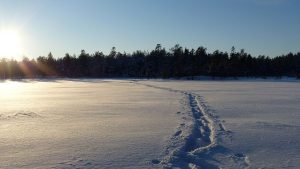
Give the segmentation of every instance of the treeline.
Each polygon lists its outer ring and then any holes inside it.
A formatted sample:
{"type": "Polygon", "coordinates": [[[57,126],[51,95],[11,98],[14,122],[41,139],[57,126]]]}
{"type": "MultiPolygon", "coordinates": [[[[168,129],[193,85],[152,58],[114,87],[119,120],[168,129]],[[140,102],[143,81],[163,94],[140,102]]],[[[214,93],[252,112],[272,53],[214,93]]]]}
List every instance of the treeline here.
{"type": "Polygon", "coordinates": [[[67,53],[64,57],[58,58],[54,58],[50,52],[47,57],[41,56],[35,59],[29,59],[25,57],[22,61],[3,59],[0,60],[0,78],[4,79],[11,78],[31,78],[54,77],[68,77],[72,78],[83,77],[132,77],[155,78],[183,77],[188,76],[190,77],[203,75],[208,76],[229,77],[238,77],[242,76],[247,77],[285,76],[300,77],[300,52],[296,54],[291,53],[273,58],[262,56],[254,57],[242,50],[236,52],[233,46],[230,53],[224,52],[217,50],[212,53],[208,53],[205,47],[200,47],[195,50],[193,49],[182,48],[180,45],[176,45],[168,51],[159,44],[151,52],[141,51],[136,51],[132,53],[121,53],[116,51],[114,46],[109,54],[105,55],[101,52],[96,52],[90,55],[83,50],[78,56],[72,56],[67,53]]]}

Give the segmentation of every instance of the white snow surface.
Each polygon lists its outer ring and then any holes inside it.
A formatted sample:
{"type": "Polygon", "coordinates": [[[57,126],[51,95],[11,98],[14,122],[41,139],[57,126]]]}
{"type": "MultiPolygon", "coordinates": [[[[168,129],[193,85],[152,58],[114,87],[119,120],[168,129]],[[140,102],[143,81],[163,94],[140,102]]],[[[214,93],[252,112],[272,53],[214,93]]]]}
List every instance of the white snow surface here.
{"type": "Polygon", "coordinates": [[[86,79],[48,79],[42,80],[0,81],[0,168],[10,169],[17,168],[147,168],[240,168],[300,168],[300,82],[296,80],[217,80],[194,81],[182,80],[86,79]]]}
{"type": "Polygon", "coordinates": [[[204,104],[207,108],[207,113],[212,115],[215,120],[215,124],[220,125],[216,130],[217,134],[215,147],[205,153],[198,155],[203,162],[198,165],[204,168],[261,168],[265,169],[300,168],[300,80],[268,80],[246,79],[244,80],[197,81],[155,80],[141,82],[146,84],[165,88],[174,89],[196,94],[204,98],[204,104]]]}

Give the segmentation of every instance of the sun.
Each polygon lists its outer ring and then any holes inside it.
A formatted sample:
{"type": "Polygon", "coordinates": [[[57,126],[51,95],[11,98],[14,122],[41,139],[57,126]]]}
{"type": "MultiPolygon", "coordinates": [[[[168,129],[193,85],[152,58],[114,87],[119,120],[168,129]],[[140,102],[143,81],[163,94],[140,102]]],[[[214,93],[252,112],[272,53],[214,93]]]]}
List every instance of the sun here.
{"type": "Polygon", "coordinates": [[[0,58],[16,58],[20,57],[21,53],[22,53],[21,40],[19,35],[17,31],[9,30],[0,30],[0,58]]]}

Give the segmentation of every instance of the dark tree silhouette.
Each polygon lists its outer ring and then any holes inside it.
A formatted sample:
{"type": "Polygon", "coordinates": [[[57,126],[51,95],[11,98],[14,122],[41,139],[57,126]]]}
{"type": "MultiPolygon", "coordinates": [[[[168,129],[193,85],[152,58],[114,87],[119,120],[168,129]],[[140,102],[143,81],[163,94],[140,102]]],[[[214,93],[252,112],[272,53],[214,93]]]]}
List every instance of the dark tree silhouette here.
{"type": "Polygon", "coordinates": [[[149,52],[139,50],[132,53],[123,53],[117,52],[115,47],[112,48],[110,53],[106,55],[98,51],[92,54],[87,53],[83,49],[78,56],[72,56],[67,53],[61,58],[55,58],[50,51],[47,57],[41,56],[35,59],[31,59],[24,57],[22,61],[10,60],[4,58],[0,60],[0,79],[17,78],[32,78],[55,77],[71,77],[75,78],[80,77],[132,77],[159,78],[182,77],[191,77],[203,75],[209,76],[228,77],[238,77],[242,76],[247,77],[259,77],[274,76],[279,77],[283,76],[300,77],[300,53],[288,53],[288,54],[271,58],[267,56],[261,55],[257,57],[253,57],[242,49],[237,52],[234,46],[229,53],[217,50],[209,54],[206,48],[200,46],[196,50],[181,47],[178,43],[168,51],[158,43],[155,48],[149,52]]]}

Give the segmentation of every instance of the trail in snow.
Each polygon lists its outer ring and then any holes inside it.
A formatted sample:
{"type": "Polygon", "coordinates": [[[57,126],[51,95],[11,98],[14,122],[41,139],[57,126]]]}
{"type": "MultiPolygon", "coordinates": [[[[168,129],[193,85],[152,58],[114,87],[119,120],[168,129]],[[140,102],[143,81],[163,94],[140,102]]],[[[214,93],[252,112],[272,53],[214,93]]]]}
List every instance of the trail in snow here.
{"type": "MultiPolygon", "coordinates": [[[[194,93],[188,91],[184,91],[163,87],[133,81],[134,84],[141,85],[153,88],[181,94],[183,98],[181,102],[183,110],[183,112],[178,112],[178,114],[182,114],[182,118],[184,122],[180,124],[175,133],[171,138],[169,146],[166,149],[165,157],[160,162],[163,168],[224,168],[221,166],[239,168],[250,168],[250,161],[248,157],[242,153],[234,153],[218,144],[221,140],[221,136],[230,136],[230,131],[226,131],[225,127],[218,118],[214,117],[208,108],[204,100],[204,98],[194,93]],[[216,154],[223,154],[223,159],[228,161],[226,165],[216,161],[212,156],[216,154]]],[[[159,160],[155,160],[154,164],[158,164],[159,160]]]]}

